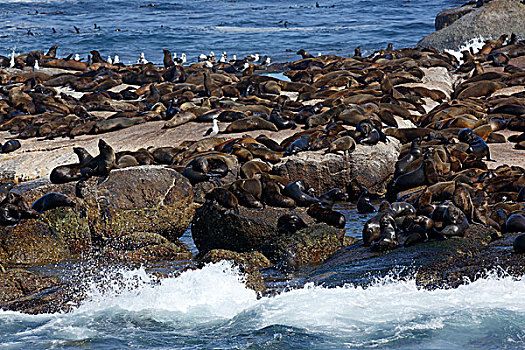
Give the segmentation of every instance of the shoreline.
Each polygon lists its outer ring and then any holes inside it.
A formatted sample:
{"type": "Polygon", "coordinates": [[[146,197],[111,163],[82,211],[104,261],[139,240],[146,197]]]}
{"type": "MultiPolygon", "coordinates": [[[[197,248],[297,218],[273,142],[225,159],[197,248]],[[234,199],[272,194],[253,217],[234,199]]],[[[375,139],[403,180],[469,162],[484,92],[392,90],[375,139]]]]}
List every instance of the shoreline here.
{"type": "MultiPolygon", "coordinates": [[[[24,266],[31,258],[13,258],[25,247],[19,242],[31,241],[41,264],[47,252],[34,241],[49,234],[58,234],[52,242],[61,249],[51,252],[57,262],[100,253],[109,261],[151,261],[188,258],[188,252],[178,245],[182,223],[192,222],[193,237],[199,251],[198,264],[226,259],[242,267],[250,276],[251,287],[261,293],[266,289],[259,268],[275,267],[296,269],[316,265],[309,280],[323,283],[323,268],[364,260],[394,269],[397,257],[422,259],[421,285],[430,288],[445,281],[456,287],[465,275],[474,277],[485,268],[477,261],[486,253],[490,262],[508,266],[514,275],[524,274],[521,254],[513,254],[512,240],[517,234],[505,232],[504,225],[494,226],[486,213],[484,226],[469,216],[468,228],[453,236],[418,238],[417,244],[407,249],[412,230],[400,230],[394,246],[382,228],[372,247],[341,237],[341,227],[312,216],[306,208],[278,208],[270,202],[268,194],[262,211],[253,211],[231,204],[215,191],[215,175],[201,169],[216,166],[222,189],[241,179],[242,166],[254,158],[264,159],[271,170],[258,172],[274,176],[279,189],[295,180],[305,180],[317,197],[338,186],[355,202],[366,186],[375,196],[393,196],[410,202],[418,211],[420,188],[452,182],[469,193],[471,208],[487,208],[491,213],[501,208],[507,217],[523,213],[523,203],[517,200],[525,185],[519,181],[525,171],[525,151],[512,148],[516,143],[506,140],[524,132],[517,106],[525,109],[521,75],[525,69],[525,55],[520,54],[504,63],[509,68],[495,67],[486,54],[477,54],[461,65],[452,56],[429,49],[408,48],[396,50],[381,50],[376,57],[309,57],[285,64],[291,83],[257,74],[252,62],[245,71],[229,71],[233,66],[210,63],[215,69],[208,69],[205,63],[163,68],[149,65],[115,66],[100,62],[81,71],[60,70],[68,80],[48,85],[44,82],[62,77],[37,75],[52,70],[4,70],[2,79],[12,78],[3,108],[17,115],[1,124],[23,117],[10,130],[35,134],[21,141],[21,149],[0,155],[0,173],[6,189],[20,192],[29,205],[46,193],[59,192],[74,200],[76,207],[51,209],[38,217],[19,221],[17,226],[2,227],[0,234],[5,243],[0,250],[0,266],[11,274],[15,267],[24,266]],[[98,139],[103,139],[117,152],[116,163],[126,154],[140,166],[108,170],[108,180],[84,179],[87,187],[80,197],[74,181],[60,186],[43,181],[57,165],[77,163],[72,147],[83,147],[96,157],[98,139]],[[430,151],[437,182],[424,172],[425,181],[412,187],[392,189],[395,164],[406,154],[414,137],[407,137],[401,125],[411,125],[438,114],[439,107],[451,109],[460,107],[468,111],[451,117],[443,114],[417,126],[424,134],[423,151],[430,151]],[[74,127],[60,122],[69,115],[80,126],[92,122],[92,129],[71,139],[56,136],[53,140],[38,141],[49,115],[61,121],[49,127],[69,135],[74,127]],[[469,156],[469,143],[461,142],[458,131],[470,125],[488,145],[493,163],[469,156]],[[163,128],[170,119],[178,122],[190,113],[193,120],[215,111],[217,119],[224,112],[219,134],[197,144],[213,123],[188,121],[174,128],[163,128]],[[291,212],[304,218],[307,227],[283,233],[277,219],[291,212]],[[254,131],[244,123],[246,129],[224,134],[233,121],[240,112],[243,118],[266,117],[254,131]],[[109,117],[141,121],[114,131],[92,134],[109,117]],[[325,155],[332,142],[345,136],[353,139],[355,150],[325,155]],[[487,92],[466,94],[467,87],[476,87],[478,82],[460,89],[473,73],[485,77],[487,92]],[[278,152],[263,147],[255,138],[262,134],[287,147],[278,152]],[[512,186],[489,187],[480,175],[509,180],[512,186]],[[291,148],[290,136],[300,139],[309,130],[308,149],[291,148]],[[171,147],[169,163],[159,162],[154,153],[164,147],[171,147]],[[26,115],[16,113],[17,109],[30,108],[35,103],[32,121],[24,126],[26,115]],[[374,130],[387,135],[382,140],[366,141],[374,130]],[[64,237],[73,221],[80,237],[64,237]],[[136,98],[112,98],[127,89],[136,98]],[[28,77],[43,79],[23,90],[28,77]],[[509,106],[510,113],[490,113],[500,106],[509,106]],[[198,169],[192,161],[198,158],[210,163],[198,169]],[[53,101],[38,96],[37,87],[52,97],[53,101]],[[322,109],[312,113],[309,108],[322,101],[322,109]],[[315,143],[332,140],[316,150],[310,150],[315,143]],[[234,235],[221,242],[221,235],[236,230],[234,235]],[[491,127],[492,116],[504,126],[491,127]],[[445,160],[433,155],[443,149],[445,160]],[[172,111],[170,101],[176,101],[178,111],[172,111]],[[339,128],[332,136],[327,125],[339,128]],[[66,84],[76,86],[78,91],[63,88],[66,84]],[[455,269],[469,269],[458,277],[455,269]],[[497,144],[487,141],[494,134],[497,144]],[[498,192],[508,193],[508,197],[498,197],[498,192]],[[230,243],[233,236],[243,242],[230,243]],[[425,256],[432,251],[436,255],[429,259],[425,256]],[[453,95],[456,103],[447,106],[453,95]],[[143,195],[132,196],[133,189],[143,195]],[[495,73],[491,79],[482,74],[495,73]],[[293,121],[298,128],[286,126],[293,121]],[[301,113],[311,114],[300,120],[301,113]],[[41,233],[34,228],[45,226],[41,233]],[[187,175],[190,170],[201,174],[187,175]]],[[[39,310],[19,296],[0,302],[0,307],[35,312],[61,309],[51,301],[39,310]]],[[[69,66],[78,64],[46,55],[40,65],[69,66]]],[[[499,42],[490,49],[510,55],[508,45],[499,42]]],[[[443,226],[430,232],[434,234],[459,223],[443,220],[443,226]]],[[[48,277],[43,288],[53,288],[59,281],[48,277]]],[[[2,145],[12,137],[9,131],[0,131],[2,145]]],[[[426,204],[443,204],[449,197],[426,204]]],[[[37,300],[40,288],[29,293],[37,300]]],[[[523,49],[524,41],[512,44],[523,49]]]]}

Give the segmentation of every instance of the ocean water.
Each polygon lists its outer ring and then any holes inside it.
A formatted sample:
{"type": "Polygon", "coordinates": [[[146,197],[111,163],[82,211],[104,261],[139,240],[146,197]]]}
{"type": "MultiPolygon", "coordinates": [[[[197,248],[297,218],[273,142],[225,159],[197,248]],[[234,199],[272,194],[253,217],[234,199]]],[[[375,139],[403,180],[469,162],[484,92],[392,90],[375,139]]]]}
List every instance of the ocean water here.
{"type": "Polygon", "coordinates": [[[258,298],[255,292],[245,288],[242,275],[227,262],[208,265],[200,270],[183,272],[180,276],[158,280],[151,277],[144,269],[108,271],[104,280],[85,281],[89,296],[79,307],[69,313],[29,315],[12,312],[0,311],[0,347],[14,349],[115,349],[130,348],[153,349],[343,349],[366,348],[389,349],[523,349],[525,345],[525,279],[492,276],[454,289],[429,291],[417,288],[414,279],[400,280],[390,277],[381,278],[366,288],[350,285],[333,288],[309,285],[273,296],[258,298]]]}
{"type": "Polygon", "coordinates": [[[352,55],[355,47],[360,45],[365,54],[384,47],[391,41],[397,48],[415,45],[420,39],[434,30],[434,20],[437,13],[442,9],[463,4],[460,0],[318,0],[318,8],[315,0],[301,1],[295,0],[97,0],[6,0],[0,2],[0,55],[8,55],[14,50],[18,53],[37,49],[46,50],[54,44],[59,45],[58,55],[63,57],[75,52],[86,58],[90,50],[98,49],[103,57],[118,55],[123,63],[134,63],[142,51],[148,60],[158,63],[162,62],[162,49],[168,49],[179,54],[186,53],[190,61],[195,61],[199,54],[214,51],[218,57],[224,50],[230,56],[235,53],[239,58],[251,53],[267,55],[275,61],[285,61],[299,58],[295,53],[301,47],[313,53],[352,55]],[[77,35],[74,25],[80,29],[77,35]]]}

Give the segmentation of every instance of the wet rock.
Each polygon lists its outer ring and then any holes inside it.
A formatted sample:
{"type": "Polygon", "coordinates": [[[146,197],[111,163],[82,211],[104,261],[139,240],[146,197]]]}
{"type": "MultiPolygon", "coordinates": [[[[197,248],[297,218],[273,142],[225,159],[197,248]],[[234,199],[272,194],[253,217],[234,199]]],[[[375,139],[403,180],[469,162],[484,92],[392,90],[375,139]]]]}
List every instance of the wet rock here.
{"type": "MultiPolygon", "coordinates": [[[[6,256],[1,260],[8,264],[24,264],[29,265],[53,263],[73,258],[81,254],[91,252],[94,245],[104,246],[108,243],[120,237],[130,235],[127,239],[137,243],[143,238],[143,245],[127,251],[121,258],[143,260],[149,258],[186,258],[190,255],[186,250],[170,242],[177,240],[187,228],[193,216],[193,192],[188,180],[174,170],[156,166],[143,166],[112,171],[108,179],[99,185],[99,179],[95,178],[87,180],[82,199],[75,196],[75,183],[56,185],[45,180],[37,180],[21,184],[12,190],[22,194],[27,203],[31,204],[46,193],[57,192],[67,195],[76,201],[76,208],[59,208],[43,212],[37,219],[24,220],[14,227],[0,227],[0,245],[6,256]],[[153,244],[151,237],[155,234],[162,236],[165,242],[153,244]]],[[[118,256],[119,252],[113,252],[114,256],[118,256]]],[[[108,253],[115,248],[109,247],[108,253]]]]}
{"type": "Polygon", "coordinates": [[[513,0],[494,0],[464,15],[448,26],[429,35],[421,40],[418,44],[420,46],[433,46],[440,50],[447,49],[457,49],[468,40],[481,37],[485,39],[497,39],[500,35],[514,33],[520,37],[525,37],[525,27],[523,24],[525,17],[525,5],[519,1],[513,0]]]}
{"type": "Polygon", "coordinates": [[[248,253],[239,253],[221,249],[215,249],[208,252],[202,257],[201,262],[202,264],[207,263],[216,263],[222,260],[227,260],[232,262],[235,266],[239,267],[240,271],[246,275],[246,286],[260,293],[264,293],[266,289],[263,278],[259,270],[259,268],[267,267],[271,265],[270,261],[262,254],[256,251],[248,253]]]}
{"type": "Polygon", "coordinates": [[[67,310],[69,307],[68,301],[72,301],[71,297],[65,297],[67,291],[64,284],[58,277],[44,275],[21,269],[9,269],[4,273],[0,273],[0,309],[17,311],[31,314],[50,313],[67,310]]]}
{"type": "Polygon", "coordinates": [[[116,260],[128,262],[144,262],[158,260],[180,260],[191,259],[192,255],[186,247],[178,242],[174,243],[170,241],[166,238],[156,233],[140,232],[138,233],[132,233],[118,237],[112,240],[103,248],[102,255],[116,260]]]}
{"type": "Polygon", "coordinates": [[[227,210],[207,200],[197,211],[191,225],[192,236],[201,255],[213,249],[225,249],[237,252],[244,252],[256,250],[262,245],[270,241],[274,238],[280,235],[277,228],[277,224],[278,218],[284,214],[298,214],[304,219],[307,224],[313,222],[304,209],[296,208],[292,210],[267,206],[264,210],[252,210],[239,206],[239,213],[237,214],[232,210],[227,210]]]}
{"type": "Polygon", "coordinates": [[[346,189],[351,183],[353,191],[358,191],[359,186],[364,186],[373,192],[381,192],[394,173],[394,166],[399,154],[399,140],[389,137],[387,143],[381,142],[373,146],[357,145],[356,149],[346,157],[338,154],[325,154],[321,152],[302,152],[284,159],[273,167],[273,172],[294,181],[304,179],[315,189],[316,193],[323,193],[335,187],[346,189]]]}
{"type": "MultiPolygon", "coordinates": [[[[267,256],[274,263],[282,262],[283,255],[288,254],[293,255],[292,261],[288,261],[287,264],[292,264],[295,266],[286,266],[287,269],[291,268],[296,269],[308,265],[317,265],[323,262],[343,246],[352,244],[358,239],[350,237],[344,237],[344,230],[338,229],[321,223],[311,225],[294,233],[284,233],[261,247],[261,252],[267,256]],[[343,237],[347,239],[342,242],[343,237]]],[[[291,257],[284,257],[289,259],[291,257]]]]}

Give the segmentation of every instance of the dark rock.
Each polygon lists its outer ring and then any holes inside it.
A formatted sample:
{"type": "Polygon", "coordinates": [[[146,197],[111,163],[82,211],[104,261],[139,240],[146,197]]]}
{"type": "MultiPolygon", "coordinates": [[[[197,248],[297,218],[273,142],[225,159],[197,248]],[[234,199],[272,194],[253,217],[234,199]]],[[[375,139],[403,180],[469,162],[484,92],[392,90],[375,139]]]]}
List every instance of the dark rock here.
{"type": "Polygon", "coordinates": [[[514,33],[519,37],[525,37],[525,27],[523,24],[525,20],[525,4],[519,1],[513,0],[494,0],[489,3],[482,6],[456,20],[456,21],[448,26],[425,37],[417,44],[420,46],[433,46],[440,50],[447,49],[452,49],[456,50],[468,40],[480,37],[487,39],[496,39],[501,35],[514,33]]]}
{"type": "Polygon", "coordinates": [[[437,31],[446,27],[450,25],[457,20],[463,16],[473,11],[475,7],[467,4],[463,6],[442,10],[437,16],[435,20],[435,30],[437,31]]]}
{"type": "Polygon", "coordinates": [[[394,166],[399,154],[399,140],[389,137],[387,143],[381,142],[373,146],[367,146],[357,145],[355,150],[346,157],[338,154],[325,154],[321,152],[302,152],[284,159],[273,167],[273,172],[292,181],[303,179],[319,194],[336,187],[344,189],[352,183],[351,190],[357,192],[360,186],[364,186],[373,192],[380,192],[384,190],[387,183],[394,173],[394,166]]]}
{"type": "Polygon", "coordinates": [[[128,262],[144,262],[158,260],[162,259],[167,260],[182,260],[191,259],[192,255],[186,247],[177,242],[170,242],[167,238],[155,233],[139,232],[117,237],[109,242],[104,248],[102,252],[103,255],[112,259],[128,262]]]}
{"type": "Polygon", "coordinates": [[[295,262],[294,263],[297,268],[308,265],[317,265],[323,262],[335,252],[345,245],[353,244],[357,239],[349,237],[343,243],[340,236],[344,235],[344,231],[321,223],[322,224],[314,224],[300,230],[292,234],[283,234],[273,239],[269,242],[263,245],[260,249],[262,253],[275,263],[279,262],[285,253],[294,255],[295,262]]]}
{"type": "Polygon", "coordinates": [[[297,214],[301,216],[308,225],[314,221],[307,215],[305,210],[300,208],[296,208],[292,210],[280,208],[270,207],[269,206],[262,210],[253,210],[240,206],[238,215],[232,210],[226,210],[210,201],[206,201],[196,212],[191,227],[193,239],[200,253],[203,254],[213,249],[225,249],[237,252],[245,252],[256,250],[262,245],[280,235],[277,226],[278,218],[284,214],[297,214]]]}

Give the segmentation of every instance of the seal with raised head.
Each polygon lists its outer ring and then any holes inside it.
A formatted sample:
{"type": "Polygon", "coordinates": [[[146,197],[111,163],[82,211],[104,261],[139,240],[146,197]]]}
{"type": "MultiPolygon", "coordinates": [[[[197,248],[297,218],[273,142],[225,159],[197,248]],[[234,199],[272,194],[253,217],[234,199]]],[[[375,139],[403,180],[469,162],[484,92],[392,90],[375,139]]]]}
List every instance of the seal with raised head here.
{"type": "Polygon", "coordinates": [[[79,161],[78,163],[69,164],[58,166],[53,169],[50,174],[50,181],[55,184],[61,184],[70,182],[80,180],[82,176],[80,170],[83,166],[93,158],[89,152],[85,149],[81,147],[74,147],[73,150],[77,156],[79,161]]]}
{"type": "Polygon", "coordinates": [[[305,184],[303,180],[298,180],[293,182],[289,183],[285,186],[285,194],[291,197],[296,203],[299,206],[307,207],[314,203],[320,202],[319,200],[305,193],[307,189],[305,184]]]}
{"type": "Polygon", "coordinates": [[[294,233],[299,230],[307,227],[307,225],[304,221],[299,215],[295,214],[285,214],[278,218],[277,228],[280,233],[294,233]]]}
{"type": "Polygon", "coordinates": [[[110,170],[116,168],[116,158],[115,153],[112,147],[106,142],[102,139],[99,139],[98,145],[99,151],[99,155],[87,162],[80,170],[82,177],[86,179],[93,176],[100,176],[105,178],[109,176],[110,170]]]}
{"type": "Polygon", "coordinates": [[[410,164],[420,157],[422,153],[421,141],[422,139],[418,137],[412,141],[409,153],[404,156],[404,157],[397,161],[395,165],[395,169],[394,178],[396,178],[401,175],[405,173],[410,164]]]}
{"type": "Polygon", "coordinates": [[[392,214],[388,212],[383,212],[380,216],[379,220],[380,236],[379,241],[372,242],[371,247],[372,251],[383,251],[390,250],[396,248],[399,244],[397,236],[396,227],[396,223],[394,218],[392,214]]]}
{"type": "Polygon", "coordinates": [[[76,207],[76,202],[64,194],[52,192],[54,193],[49,193],[43,196],[38,199],[32,204],[31,209],[32,209],[41,213],[45,211],[55,209],[61,207],[76,207]]]}
{"type": "Polygon", "coordinates": [[[370,213],[375,212],[378,210],[371,204],[370,199],[370,194],[367,188],[363,186],[360,186],[361,192],[361,194],[358,199],[357,204],[357,211],[362,214],[365,213],[370,213]]]}

